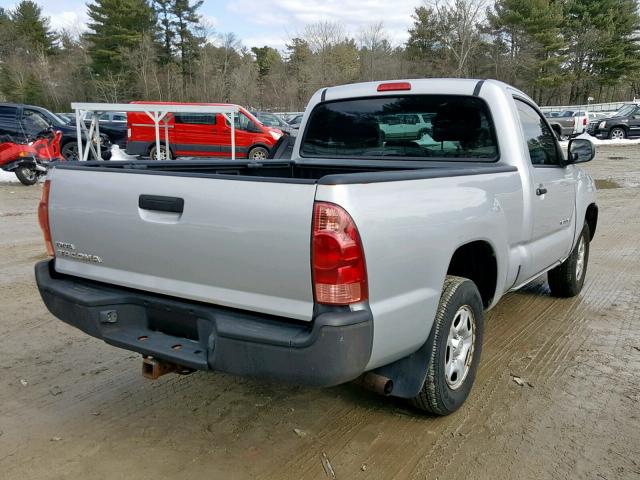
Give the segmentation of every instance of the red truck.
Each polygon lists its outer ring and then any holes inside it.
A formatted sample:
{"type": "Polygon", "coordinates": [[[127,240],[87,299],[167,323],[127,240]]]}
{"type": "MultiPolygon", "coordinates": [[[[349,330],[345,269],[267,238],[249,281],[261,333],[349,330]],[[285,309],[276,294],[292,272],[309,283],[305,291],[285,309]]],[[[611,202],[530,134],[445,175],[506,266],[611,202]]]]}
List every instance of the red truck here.
{"type": "MultiPolygon", "coordinates": [[[[156,152],[156,141],[154,123],[145,112],[128,112],[127,117],[127,154],[160,159],[170,159],[184,156],[193,157],[197,156],[210,157],[231,157],[231,128],[228,120],[221,113],[172,113],[167,115],[167,121],[170,153],[167,155],[165,143],[165,128],[163,123],[160,132],[161,140],[160,153],[156,152]]],[[[265,126],[244,108],[239,107],[239,112],[235,117],[235,137],[236,157],[260,160],[268,158],[275,148],[283,134],[281,130],[265,126]]],[[[154,104],[181,105],[223,106],[227,104],[194,103],[154,102],[154,104]]],[[[144,104],[148,102],[132,102],[138,104],[144,104]]]]}

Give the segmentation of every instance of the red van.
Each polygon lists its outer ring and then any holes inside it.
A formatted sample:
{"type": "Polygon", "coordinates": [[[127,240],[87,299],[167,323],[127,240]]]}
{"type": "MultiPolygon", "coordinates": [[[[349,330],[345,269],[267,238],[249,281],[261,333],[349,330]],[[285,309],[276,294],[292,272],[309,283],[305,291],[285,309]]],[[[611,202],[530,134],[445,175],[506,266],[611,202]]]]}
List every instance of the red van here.
{"type": "MultiPolygon", "coordinates": [[[[229,122],[222,114],[196,113],[171,113],[167,115],[168,122],[170,158],[175,158],[183,156],[231,157],[231,130],[229,122]]],[[[267,159],[283,135],[281,130],[263,125],[253,115],[240,106],[239,112],[235,117],[235,136],[236,158],[267,159]]],[[[145,112],[128,112],[127,117],[127,154],[160,159],[166,159],[165,128],[161,122],[160,131],[161,144],[159,156],[156,151],[156,141],[154,124],[145,112]]],[[[224,106],[229,104],[190,103],[152,102],[156,104],[175,105],[191,105],[224,106]]],[[[139,105],[151,102],[131,102],[139,105]]]]}

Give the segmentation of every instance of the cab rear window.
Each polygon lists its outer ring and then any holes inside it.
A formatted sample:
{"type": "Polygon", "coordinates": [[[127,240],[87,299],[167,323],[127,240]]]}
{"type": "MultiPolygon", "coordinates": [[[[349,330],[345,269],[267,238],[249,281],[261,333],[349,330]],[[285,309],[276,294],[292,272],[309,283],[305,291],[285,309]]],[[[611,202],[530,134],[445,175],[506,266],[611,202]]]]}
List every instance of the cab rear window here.
{"type": "Polygon", "coordinates": [[[436,160],[441,159],[483,161],[495,161],[499,157],[494,125],[485,102],[476,97],[441,95],[398,95],[333,101],[319,104],[311,112],[301,146],[301,155],[305,157],[389,158],[436,160]]]}

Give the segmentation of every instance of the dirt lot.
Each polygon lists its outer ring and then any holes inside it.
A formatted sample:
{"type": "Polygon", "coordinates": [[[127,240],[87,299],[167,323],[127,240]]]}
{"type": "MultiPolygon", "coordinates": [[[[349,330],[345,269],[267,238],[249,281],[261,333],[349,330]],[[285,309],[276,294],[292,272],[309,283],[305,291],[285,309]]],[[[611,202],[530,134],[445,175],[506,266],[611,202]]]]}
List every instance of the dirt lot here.
{"type": "Polygon", "coordinates": [[[469,400],[459,412],[443,419],[419,415],[400,401],[384,399],[351,384],[322,390],[292,387],[218,374],[197,373],[186,377],[168,375],[153,383],[142,378],[140,357],[89,337],[53,318],[42,304],[33,281],[32,265],[44,256],[35,210],[40,188],[0,183],[0,479],[137,478],[246,478],[303,479],[327,478],[320,459],[324,451],[338,479],[456,479],[460,478],[589,479],[640,479],[640,158],[640,146],[598,148],[598,158],[587,167],[604,188],[599,192],[600,220],[592,250],[585,288],[579,297],[566,300],[552,299],[543,280],[507,297],[489,314],[481,368],[469,400]],[[518,386],[511,377],[518,374],[531,385],[518,386]]]}

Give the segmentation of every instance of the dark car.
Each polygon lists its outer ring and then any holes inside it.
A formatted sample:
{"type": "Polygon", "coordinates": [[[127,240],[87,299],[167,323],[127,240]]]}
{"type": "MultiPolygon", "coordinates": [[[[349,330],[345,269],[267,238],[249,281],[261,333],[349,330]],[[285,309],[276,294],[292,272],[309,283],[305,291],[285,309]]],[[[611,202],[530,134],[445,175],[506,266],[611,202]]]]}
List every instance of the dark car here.
{"type": "MultiPolygon", "coordinates": [[[[60,144],[62,156],[68,160],[78,160],[77,130],[75,125],[69,124],[50,111],[41,107],[21,104],[5,103],[0,103],[0,135],[7,135],[19,142],[27,142],[46,129],[51,128],[63,132],[60,144]]],[[[106,135],[101,134],[100,146],[102,159],[108,161],[111,157],[111,142],[106,135]]],[[[87,145],[85,138],[82,145],[87,145]]]]}
{"type": "Polygon", "coordinates": [[[587,133],[600,139],[622,139],[640,136],[640,106],[636,104],[625,104],[616,112],[610,116],[597,119],[590,122],[587,128],[587,133]]]}
{"type": "Polygon", "coordinates": [[[303,118],[303,114],[297,114],[292,117],[288,120],[288,124],[292,127],[298,129],[299,129],[303,118]]]}
{"type": "MultiPolygon", "coordinates": [[[[127,112],[105,112],[99,115],[99,130],[101,134],[105,134],[113,144],[117,144],[121,149],[125,149],[127,144],[127,112]]],[[[90,119],[85,117],[85,122],[89,127],[91,122],[90,119]]]]}
{"type": "Polygon", "coordinates": [[[297,128],[290,125],[281,118],[273,113],[260,111],[251,111],[252,114],[265,126],[277,128],[282,131],[291,135],[297,135],[297,128]]]}

